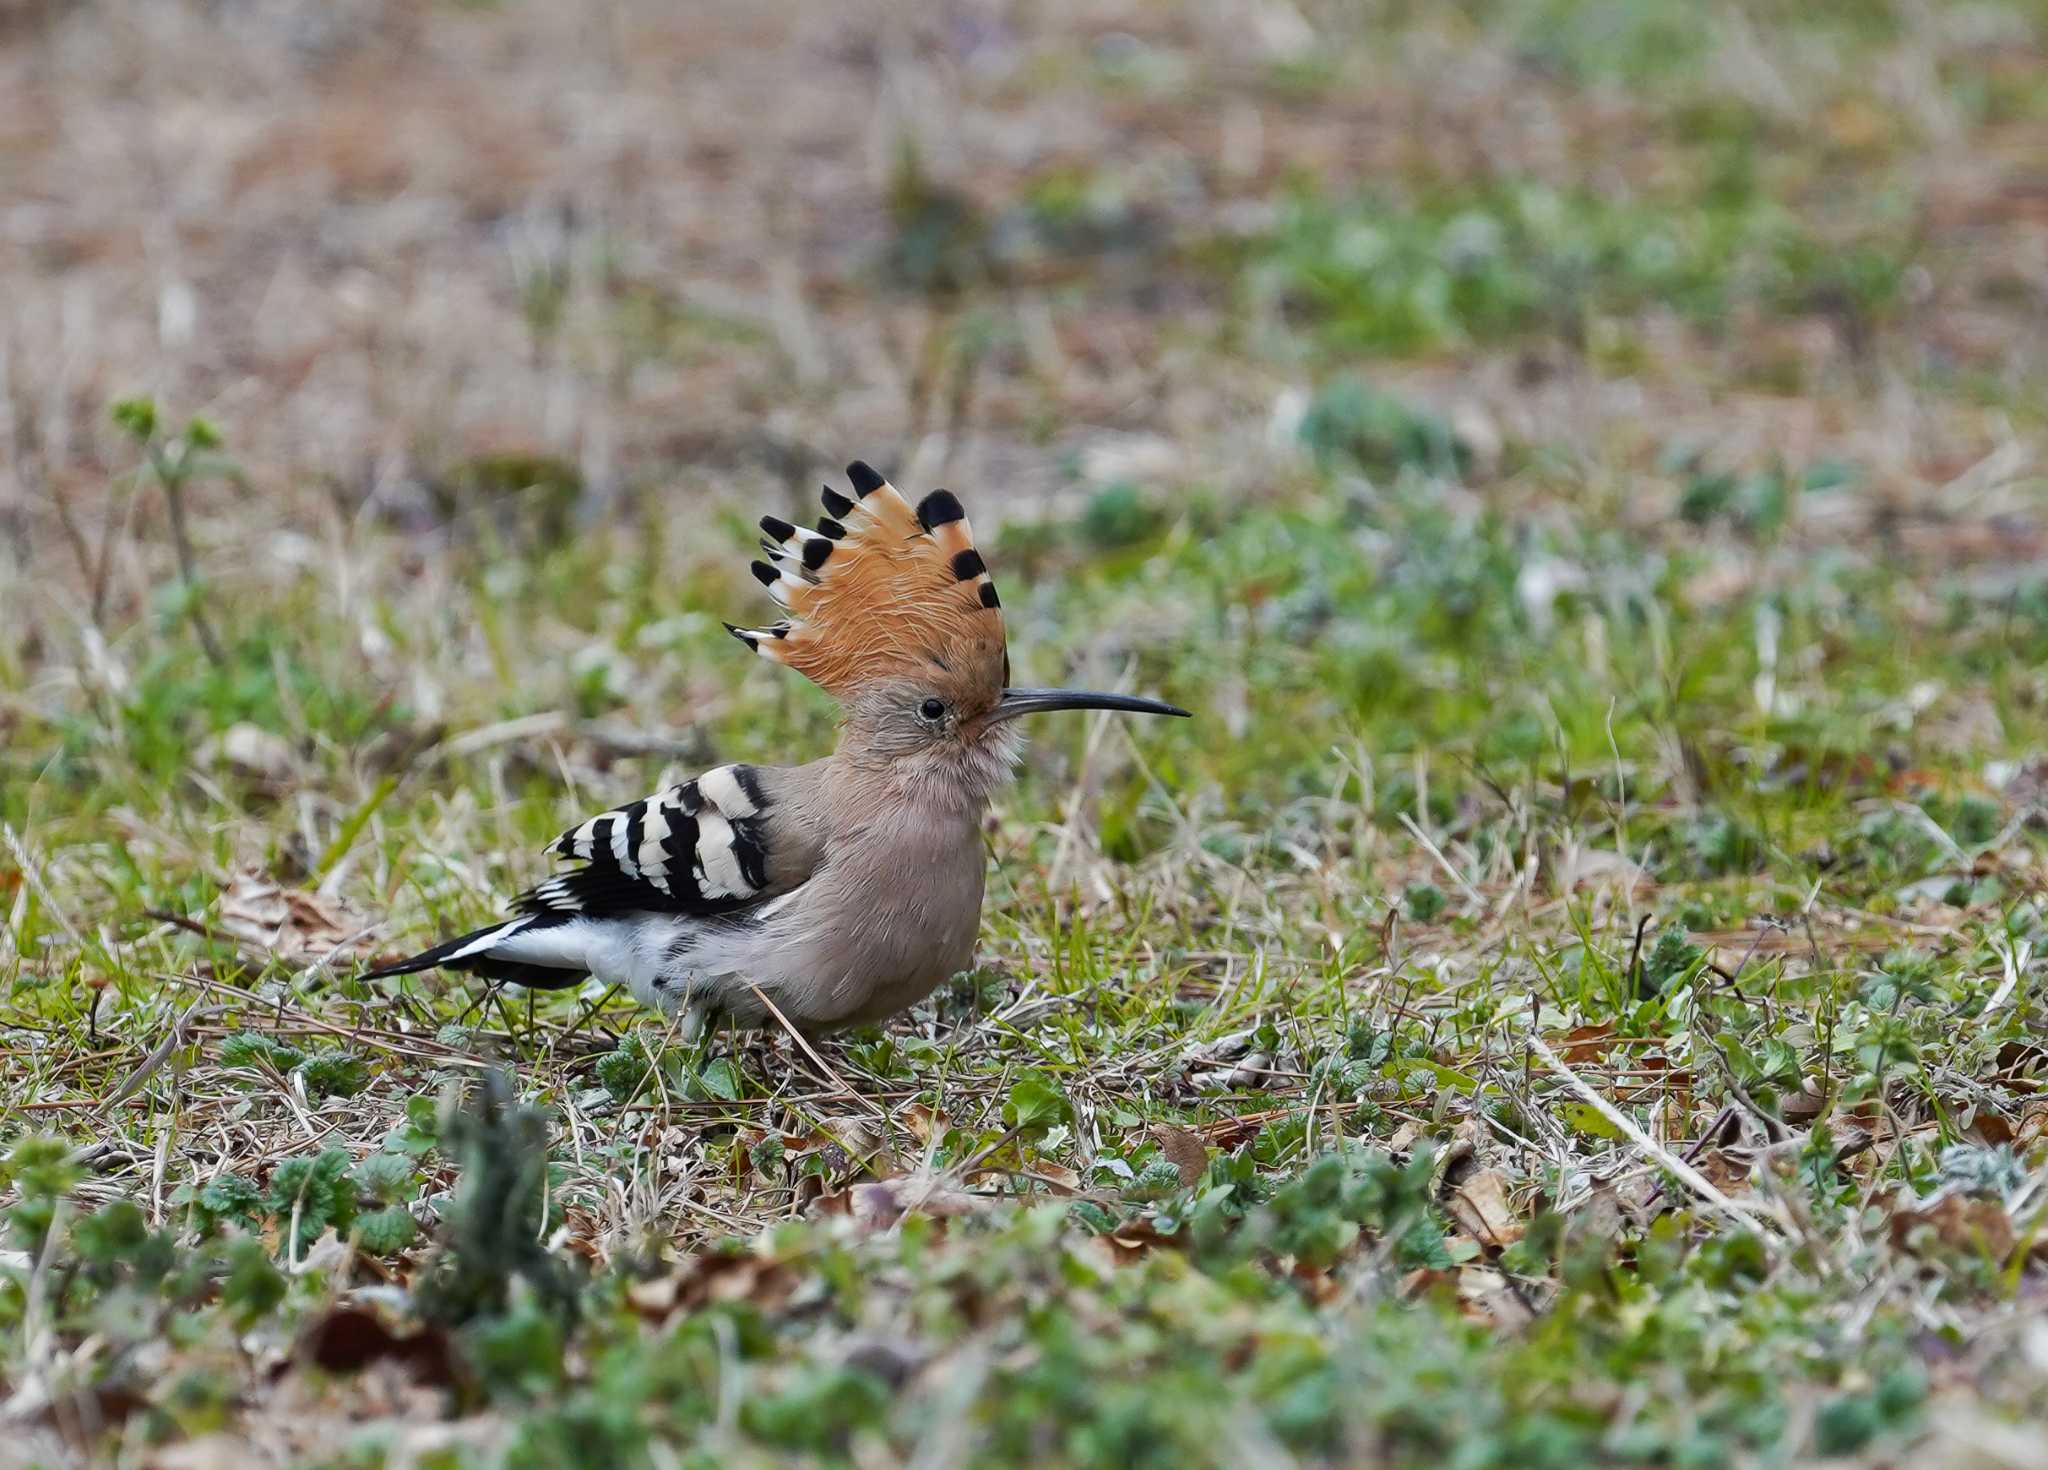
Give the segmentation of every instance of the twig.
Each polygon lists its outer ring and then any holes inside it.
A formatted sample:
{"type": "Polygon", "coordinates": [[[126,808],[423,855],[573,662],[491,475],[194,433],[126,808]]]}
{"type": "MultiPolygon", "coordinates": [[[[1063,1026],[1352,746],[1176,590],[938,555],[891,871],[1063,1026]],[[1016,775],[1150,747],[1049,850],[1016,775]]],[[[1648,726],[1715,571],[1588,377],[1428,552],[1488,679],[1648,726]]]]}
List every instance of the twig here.
{"type": "Polygon", "coordinates": [[[2024,939],[2016,941],[1994,936],[1987,942],[2002,963],[2004,974],[2002,982],[1978,1016],[1979,1026],[2001,1007],[2017,988],[2031,958],[2032,942],[2024,939]]]}
{"type": "Polygon", "coordinates": [[[1582,1079],[1556,1055],[1538,1033],[1532,1030],[1528,1037],[1529,1048],[1584,1101],[1621,1132],[1643,1153],[1693,1190],[1695,1194],[1717,1210],[1746,1223],[1778,1225],[1773,1215],[1731,1199],[1694,1167],[1649,1136],[1641,1127],[1582,1079]]]}
{"type": "Polygon", "coordinates": [[[596,999],[587,1003],[570,1028],[550,1048],[558,1051],[577,1036],[583,1027],[621,988],[621,983],[613,983],[596,999]]]}
{"type": "Polygon", "coordinates": [[[778,1022],[812,1061],[818,1066],[827,1078],[847,1096],[858,1101],[884,1120],[888,1117],[887,1111],[850,1087],[822,1057],[802,1033],[798,1031],[758,984],[749,981],[749,987],[778,1022]]]}
{"type": "Polygon", "coordinates": [[[29,885],[33,888],[76,948],[83,949],[85,942],[80,933],[48,888],[23,839],[10,824],[0,822],[0,832],[29,885]]]}
{"type": "Polygon", "coordinates": [[[194,1003],[174,1022],[169,1033],[143,1060],[99,1107],[98,1112],[103,1115],[136,1093],[160,1068],[181,1042],[188,1027],[196,1021],[224,1013],[229,1008],[225,1005],[204,1006],[194,1003]]]}
{"type": "Polygon", "coordinates": [[[1470,903],[1483,909],[1485,905],[1483,897],[1448,860],[1435,843],[1407,813],[1398,814],[1402,823],[1465,895],[1470,903]]]}
{"type": "Polygon", "coordinates": [[[152,468],[164,492],[174,550],[188,601],[187,611],[206,657],[217,667],[224,667],[226,660],[221,644],[205,612],[200,594],[196,558],[190,537],[184,502],[184,485],[190,473],[190,449],[173,465],[158,447],[153,446],[151,453],[152,468]]]}

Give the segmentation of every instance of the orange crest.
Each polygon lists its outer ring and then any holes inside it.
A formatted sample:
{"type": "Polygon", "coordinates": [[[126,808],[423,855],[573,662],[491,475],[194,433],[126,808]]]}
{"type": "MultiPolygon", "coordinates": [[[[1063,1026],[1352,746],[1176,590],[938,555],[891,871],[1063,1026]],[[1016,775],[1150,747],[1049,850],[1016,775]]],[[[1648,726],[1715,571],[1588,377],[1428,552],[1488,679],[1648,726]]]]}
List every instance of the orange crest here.
{"type": "Polygon", "coordinates": [[[770,629],[727,629],[763,657],[792,668],[840,698],[873,679],[937,673],[987,691],[991,702],[1008,678],[1005,636],[997,596],[959,500],[947,489],[932,490],[915,507],[867,464],[856,460],[846,471],[857,496],[853,500],[825,486],[822,500],[828,513],[812,532],[769,515],[761,520],[769,562],[753,562],[752,571],[791,616],[770,629]]]}

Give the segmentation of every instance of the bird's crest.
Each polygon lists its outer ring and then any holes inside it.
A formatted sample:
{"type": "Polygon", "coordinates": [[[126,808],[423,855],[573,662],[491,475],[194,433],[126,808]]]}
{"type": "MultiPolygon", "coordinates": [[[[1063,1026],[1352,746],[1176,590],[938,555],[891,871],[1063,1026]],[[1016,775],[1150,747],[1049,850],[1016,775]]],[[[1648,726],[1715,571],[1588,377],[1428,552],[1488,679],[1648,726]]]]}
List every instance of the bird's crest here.
{"type": "Polygon", "coordinates": [[[769,561],[752,563],[754,574],[791,616],[764,629],[727,628],[762,657],[789,666],[840,698],[874,679],[933,673],[986,690],[992,702],[1008,678],[1005,638],[998,598],[958,498],[944,488],[930,492],[913,507],[898,490],[864,462],[856,461],[846,471],[856,495],[851,499],[826,486],[822,494],[827,515],[810,531],[770,515],[760,520],[769,561]]]}

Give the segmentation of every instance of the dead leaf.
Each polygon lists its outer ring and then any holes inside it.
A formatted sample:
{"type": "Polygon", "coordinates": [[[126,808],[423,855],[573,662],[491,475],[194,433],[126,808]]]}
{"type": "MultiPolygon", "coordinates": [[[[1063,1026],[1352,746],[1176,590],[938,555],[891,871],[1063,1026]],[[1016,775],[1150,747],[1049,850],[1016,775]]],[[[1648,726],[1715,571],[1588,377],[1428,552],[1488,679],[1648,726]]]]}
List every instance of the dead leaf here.
{"type": "Polygon", "coordinates": [[[1341,1296],[1344,1288],[1342,1282],[1330,1271],[1298,1261],[1290,1269],[1289,1276],[1297,1288],[1317,1307],[1329,1306],[1341,1296]]]}
{"type": "Polygon", "coordinates": [[[1602,1178],[1595,1181],[1588,1197],[1571,1211],[1566,1223],[1566,1237],[1573,1242],[1598,1240],[1611,1243],[1621,1235],[1628,1222],[1628,1213],[1613,1182],[1602,1178]]]}
{"type": "Polygon", "coordinates": [[[1607,1052],[1606,1042],[1616,1033],[1612,1022],[1581,1026],[1568,1033],[1561,1041],[1553,1044],[1559,1055],[1568,1063],[1596,1061],[1607,1052]]]}
{"type": "Polygon", "coordinates": [[[930,1176],[912,1175],[895,1179],[865,1182],[821,1194],[812,1207],[814,1214],[849,1216],[864,1233],[878,1232],[894,1225],[906,1214],[920,1214],[939,1219],[957,1218],[980,1213],[988,1207],[988,1198],[943,1185],[930,1176]]]}
{"type": "Polygon", "coordinates": [[[788,1300],[796,1285],[796,1274],[777,1257],[740,1250],[713,1250],[692,1255],[670,1276],[637,1282],[628,1291],[628,1303],[641,1317],[658,1324],[679,1312],[694,1312],[708,1304],[746,1302],[765,1312],[774,1312],[788,1300]]]}
{"type": "Polygon", "coordinates": [[[1522,1238],[1525,1228],[1509,1205],[1505,1182],[1497,1170],[1481,1169],[1469,1175],[1453,1188],[1446,1203],[1453,1220],[1480,1244],[1503,1249],[1522,1238]]]}
{"type": "Polygon", "coordinates": [[[1800,1090],[1783,1098],[1780,1111],[1783,1121],[1796,1126],[1810,1124],[1824,1112],[1829,1096],[1813,1078],[1803,1080],[1800,1090]]]}
{"type": "Polygon", "coordinates": [[[667,1276],[634,1282],[628,1287],[626,1295],[629,1306],[639,1315],[653,1322],[663,1322],[674,1310],[681,1293],[682,1281],[680,1276],[672,1274],[667,1276]]]}
{"type": "Polygon", "coordinates": [[[344,900],[281,886],[258,869],[244,868],[234,875],[218,900],[216,927],[242,944],[292,965],[309,964],[340,956],[368,955],[367,933],[372,926],[344,900]]]}
{"type": "Polygon", "coordinates": [[[1048,1185],[1057,1191],[1068,1194],[1078,1194],[1081,1189],[1080,1177],[1076,1170],[1049,1160],[1033,1159],[1026,1173],[1031,1178],[1048,1185]]]}
{"type": "Polygon", "coordinates": [[[1398,1288],[1398,1294],[1402,1300],[1412,1301],[1437,1288],[1448,1287],[1455,1289],[1458,1275],[1457,1271],[1423,1267],[1409,1271],[1402,1279],[1398,1288]]]}
{"type": "Polygon", "coordinates": [[[1962,1130],[1963,1136],[1973,1142],[1988,1146],[2012,1143],[2016,1133],[2012,1122],[1990,1109],[1979,1106],[1962,1130]]]}
{"type": "Polygon", "coordinates": [[[1175,1166],[1184,1187],[1193,1186],[1202,1178],[1208,1167],[1208,1150],[1200,1137],[1189,1130],[1171,1124],[1154,1124],[1150,1130],[1162,1153],[1175,1166]]]}
{"type": "Polygon", "coordinates": [[[393,1332],[375,1312],[359,1306],[337,1306],[313,1323],[301,1335],[294,1356],[298,1362],[335,1374],[352,1374],[377,1361],[397,1360],[421,1383],[444,1386],[455,1382],[454,1364],[446,1332],[430,1325],[405,1335],[393,1332]]]}
{"type": "Polygon", "coordinates": [[[1510,1286],[1505,1275],[1489,1267],[1468,1265],[1461,1268],[1458,1275],[1458,1292],[1461,1314],[1468,1320],[1509,1330],[1519,1329],[1534,1320],[1535,1312],[1510,1286]]]}
{"type": "Polygon", "coordinates": [[[941,1136],[952,1127],[950,1119],[944,1114],[919,1101],[903,1109],[900,1116],[905,1128],[918,1143],[926,1144],[935,1136],[941,1136]]]}
{"type": "Polygon", "coordinates": [[[2003,1205],[1995,1201],[1950,1194],[1927,1200],[1912,1200],[1894,1210],[1890,1220],[1890,1234],[1894,1245],[1920,1254],[1931,1243],[1952,1251],[1982,1253],[2002,1262],[2010,1255],[2016,1241],[2011,1220],[2003,1205]]]}
{"type": "Polygon", "coordinates": [[[1733,1199],[1750,1192],[1753,1167],[1749,1149],[1712,1148],[1700,1155],[1694,1162],[1697,1171],[1723,1193],[1733,1199]]]}
{"type": "Polygon", "coordinates": [[[1185,1243],[1179,1235],[1163,1235],[1151,1220],[1141,1218],[1125,1222],[1107,1235],[1096,1237],[1096,1241],[1109,1255],[1114,1265],[1130,1264],[1159,1247],[1181,1248],[1185,1243]]]}
{"type": "Polygon", "coordinates": [[[2044,1136],[2048,1134],[2048,1102],[2032,1102],[2024,1108],[2019,1126],[2014,1130],[2014,1146],[2017,1151],[2029,1149],[2044,1136]]]}

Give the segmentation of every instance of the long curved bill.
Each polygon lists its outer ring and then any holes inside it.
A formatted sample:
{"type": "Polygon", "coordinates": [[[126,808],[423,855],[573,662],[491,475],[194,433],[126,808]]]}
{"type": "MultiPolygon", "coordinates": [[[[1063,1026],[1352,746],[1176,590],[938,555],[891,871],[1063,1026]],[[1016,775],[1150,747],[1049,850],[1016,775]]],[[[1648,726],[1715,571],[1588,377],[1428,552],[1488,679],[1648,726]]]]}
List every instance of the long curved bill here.
{"type": "Polygon", "coordinates": [[[1004,691],[998,704],[986,717],[987,723],[996,723],[1033,713],[1061,710],[1106,710],[1186,717],[1191,717],[1189,711],[1158,701],[1131,696],[1093,691],[1059,689],[1011,688],[1004,691]]]}

